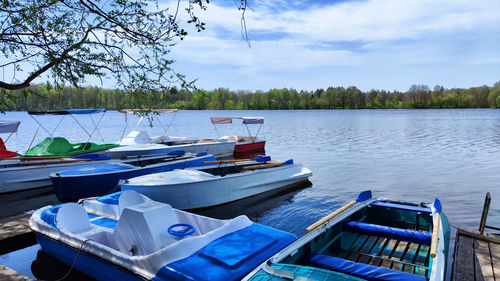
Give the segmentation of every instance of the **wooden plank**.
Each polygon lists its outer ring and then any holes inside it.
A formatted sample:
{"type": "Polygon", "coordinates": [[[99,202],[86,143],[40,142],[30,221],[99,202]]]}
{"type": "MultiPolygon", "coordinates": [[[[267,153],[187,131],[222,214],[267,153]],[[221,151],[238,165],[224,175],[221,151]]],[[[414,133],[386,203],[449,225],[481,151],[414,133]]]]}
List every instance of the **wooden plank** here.
{"type": "Polygon", "coordinates": [[[349,260],[356,261],[359,257],[360,256],[355,253],[358,253],[359,249],[365,244],[369,237],[370,236],[365,235],[361,235],[357,237],[357,238],[351,245],[351,246],[348,250],[348,252],[350,252],[345,258],[349,260]]]}
{"type": "Polygon", "coordinates": [[[399,263],[404,257],[405,254],[407,250],[408,242],[404,241],[400,241],[396,250],[391,258],[392,260],[399,261],[394,263],[392,269],[400,271],[404,270],[403,269],[403,264],[399,263]]]}
{"type": "MultiPolygon", "coordinates": [[[[360,248],[359,253],[365,254],[369,254],[377,243],[378,238],[374,236],[370,236],[362,247],[360,248]]],[[[358,260],[357,262],[364,263],[369,263],[370,259],[370,256],[362,255],[358,260]]]]}
{"type": "MultiPolygon", "coordinates": [[[[408,246],[408,248],[403,260],[406,263],[413,263],[416,252],[419,247],[418,248],[418,244],[413,243],[409,243],[408,246]]],[[[403,271],[405,272],[412,273],[414,272],[415,268],[414,266],[404,265],[403,267],[403,271]]]]}
{"type": "Polygon", "coordinates": [[[500,239],[498,235],[490,235],[492,234],[486,235],[480,235],[479,232],[475,231],[471,231],[464,229],[459,229],[457,232],[457,237],[458,235],[463,236],[467,236],[480,240],[486,241],[491,243],[500,244],[500,239]]]}
{"type": "Polygon", "coordinates": [[[428,267],[429,260],[430,254],[430,247],[426,245],[421,245],[420,249],[418,252],[415,264],[422,266],[424,266],[416,268],[415,274],[423,276],[427,276],[427,271],[426,267],[428,267]]]}
{"type": "Polygon", "coordinates": [[[389,261],[392,257],[398,246],[399,242],[399,241],[391,239],[388,246],[387,247],[384,251],[382,255],[382,257],[386,258],[388,260],[383,260],[380,266],[383,267],[387,268],[391,268],[392,266],[392,262],[389,261]]]}
{"type": "Polygon", "coordinates": [[[31,232],[28,222],[31,215],[29,214],[25,214],[16,216],[0,220],[0,241],[8,238],[26,233],[31,232]]]}
{"type": "Polygon", "coordinates": [[[496,281],[500,281],[500,245],[491,243],[488,245],[490,246],[490,250],[492,261],[493,270],[494,276],[496,281]]]}
{"type": "MultiPolygon", "coordinates": [[[[379,244],[374,247],[371,254],[377,257],[380,257],[387,246],[390,240],[390,239],[385,238],[381,238],[380,240],[379,238],[379,244]]],[[[382,264],[382,259],[378,258],[372,258],[370,262],[371,265],[380,266],[381,262],[382,264]]]]}
{"type": "Polygon", "coordinates": [[[452,280],[457,281],[471,281],[475,280],[474,261],[474,254],[473,241],[472,237],[457,234],[456,244],[455,245],[454,262],[453,267],[452,280]]]}
{"type": "Polygon", "coordinates": [[[32,279],[17,272],[3,265],[0,265],[0,281],[18,281],[22,280],[25,281],[32,280],[32,279]]]}
{"type": "Polygon", "coordinates": [[[475,252],[475,276],[477,281],[494,281],[494,278],[492,265],[490,252],[489,247],[489,242],[474,239],[473,243],[475,252]]]}

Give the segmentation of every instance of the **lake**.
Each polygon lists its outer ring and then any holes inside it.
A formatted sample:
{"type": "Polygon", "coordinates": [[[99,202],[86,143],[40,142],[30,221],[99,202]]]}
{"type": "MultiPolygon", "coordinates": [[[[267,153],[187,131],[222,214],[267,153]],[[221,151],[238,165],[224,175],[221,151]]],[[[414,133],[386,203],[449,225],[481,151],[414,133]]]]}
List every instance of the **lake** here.
{"type": "MultiPolygon", "coordinates": [[[[178,111],[169,129],[170,135],[209,138],[216,138],[217,134],[210,122],[210,116],[263,116],[266,121],[259,134],[267,140],[266,153],[274,159],[285,160],[292,158],[312,170],[311,186],[289,192],[252,205],[252,210],[231,208],[232,215],[247,214],[255,221],[302,236],[306,227],[325,215],[354,199],[361,190],[372,189],[375,196],[389,197],[393,199],[420,202],[431,202],[437,197],[442,201],[444,210],[453,226],[478,228],[485,194],[490,191],[492,199],[488,220],[489,225],[500,225],[500,110],[494,109],[428,110],[322,110],[274,111],[178,111]]],[[[36,144],[48,134],[40,129],[33,140],[38,124],[25,112],[8,112],[0,118],[21,120],[18,135],[11,138],[7,144],[8,149],[26,149],[32,141],[36,144]]],[[[106,112],[98,129],[104,141],[115,141],[120,139],[125,127],[124,114],[116,112],[106,112]]],[[[71,117],[66,116],[53,135],[63,136],[74,142],[87,140],[85,133],[71,117]]],[[[247,135],[245,125],[237,124],[217,127],[220,133],[247,135]]],[[[38,116],[38,120],[51,131],[57,126],[61,116],[38,116]]],[[[152,128],[148,128],[151,135],[160,135],[163,129],[154,120],[152,128]]],[[[77,120],[87,128],[91,128],[92,122],[86,115],[77,120]]],[[[137,117],[128,115],[128,131],[136,125],[137,117]]],[[[173,115],[166,114],[159,117],[165,127],[173,115]]],[[[91,140],[101,141],[101,136],[96,132],[91,140]]],[[[258,128],[254,125],[250,129],[254,134],[258,128]]],[[[98,122],[100,116],[93,116],[94,122],[98,122]]],[[[147,128],[148,122],[143,122],[142,127],[147,128]]]]}

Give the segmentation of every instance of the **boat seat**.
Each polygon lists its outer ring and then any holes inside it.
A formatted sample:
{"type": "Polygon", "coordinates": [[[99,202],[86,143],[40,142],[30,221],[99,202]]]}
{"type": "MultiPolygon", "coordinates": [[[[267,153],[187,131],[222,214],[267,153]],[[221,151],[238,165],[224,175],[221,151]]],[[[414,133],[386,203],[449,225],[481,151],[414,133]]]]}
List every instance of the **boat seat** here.
{"type": "Polygon", "coordinates": [[[355,221],[351,221],[343,224],[345,230],[352,232],[366,234],[379,237],[394,239],[408,242],[412,243],[416,243],[426,245],[430,245],[431,243],[432,234],[428,232],[423,232],[385,226],[355,221]]]}
{"type": "Polygon", "coordinates": [[[371,206],[383,207],[397,209],[409,211],[420,212],[425,213],[432,214],[432,210],[430,208],[400,204],[396,203],[379,201],[374,201],[376,202],[371,203],[371,206]]]}
{"type": "Polygon", "coordinates": [[[170,205],[154,201],[148,201],[141,204],[137,204],[124,208],[119,220],[113,232],[113,236],[116,243],[121,252],[131,255],[147,255],[152,253],[173,242],[173,240],[166,240],[164,232],[166,232],[169,226],[179,223],[173,209],[170,205]]]}
{"type": "Polygon", "coordinates": [[[88,215],[84,207],[78,204],[74,203],[68,203],[61,205],[57,213],[56,220],[57,228],[59,229],[68,231],[72,233],[79,234],[87,231],[91,229],[92,227],[89,220],[88,215]]]}
{"type": "Polygon", "coordinates": [[[50,140],[50,138],[47,138],[49,143],[47,149],[45,150],[49,153],[57,155],[61,155],[67,153],[74,150],[72,145],[70,144],[68,140],[62,137],[55,137],[50,140]]]}
{"type": "Polygon", "coordinates": [[[311,254],[306,260],[307,264],[317,267],[358,277],[371,281],[399,281],[403,280],[408,281],[425,281],[429,280],[425,277],[405,272],[375,266],[351,261],[336,257],[318,254],[311,254]]]}
{"type": "Polygon", "coordinates": [[[6,146],[1,137],[0,140],[0,159],[7,158],[19,155],[15,152],[10,151],[6,149],[6,146]]]}
{"type": "Polygon", "coordinates": [[[119,215],[121,216],[122,213],[125,208],[136,205],[141,204],[145,202],[152,201],[149,198],[135,191],[131,190],[126,190],[128,191],[122,191],[120,195],[119,194],[118,203],[119,215]]]}

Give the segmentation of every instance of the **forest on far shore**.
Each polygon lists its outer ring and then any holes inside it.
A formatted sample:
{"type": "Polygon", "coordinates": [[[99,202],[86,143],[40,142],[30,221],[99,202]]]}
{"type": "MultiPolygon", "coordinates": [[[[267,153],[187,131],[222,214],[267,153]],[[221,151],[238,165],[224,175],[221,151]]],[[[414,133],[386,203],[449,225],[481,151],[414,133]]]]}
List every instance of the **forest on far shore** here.
{"type": "Polygon", "coordinates": [[[35,85],[23,90],[13,91],[4,91],[0,96],[0,111],[7,111],[45,110],[75,108],[105,108],[111,110],[117,110],[125,108],[175,108],[187,110],[201,110],[208,109],[231,110],[328,109],[411,109],[434,108],[500,108],[500,81],[491,86],[472,87],[468,89],[446,89],[441,86],[436,86],[432,89],[425,85],[412,85],[407,92],[396,91],[374,90],[363,92],[353,86],[349,87],[330,87],[326,89],[318,89],[314,91],[300,91],[293,89],[272,89],[268,91],[234,91],[224,88],[213,90],[182,90],[172,87],[168,91],[143,93],[139,94],[118,90],[113,90],[96,87],[83,87],[79,88],[63,86],[56,88],[45,85],[35,85]]]}

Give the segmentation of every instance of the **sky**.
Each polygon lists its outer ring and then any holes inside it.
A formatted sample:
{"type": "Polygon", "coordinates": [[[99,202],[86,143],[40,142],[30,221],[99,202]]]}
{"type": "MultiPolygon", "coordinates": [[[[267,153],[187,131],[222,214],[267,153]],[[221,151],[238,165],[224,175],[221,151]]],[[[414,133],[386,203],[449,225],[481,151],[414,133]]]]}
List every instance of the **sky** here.
{"type": "MultiPolygon", "coordinates": [[[[197,12],[202,21],[206,23],[206,30],[198,33],[186,25],[189,35],[173,47],[171,54],[175,61],[174,68],[192,80],[197,78],[196,87],[209,90],[221,87],[236,90],[264,91],[274,88],[291,88],[311,91],[319,88],[356,86],[363,91],[374,89],[407,91],[412,84],[424,84],[432,88],[438,84],[446,88],[466,88],[485,85],[491,86],[500,79],[500,0],[369,0],[293,1],[277,0],[263,1],[249,0],[249,8],[245,15],[247,31],[251,48],[241,36],[241,12],[236,9],[236,0],[211,0],[206,10],[197,12]]],[[[162,8],[171,7],[178,2],[159,1],[162,8]]]]}

